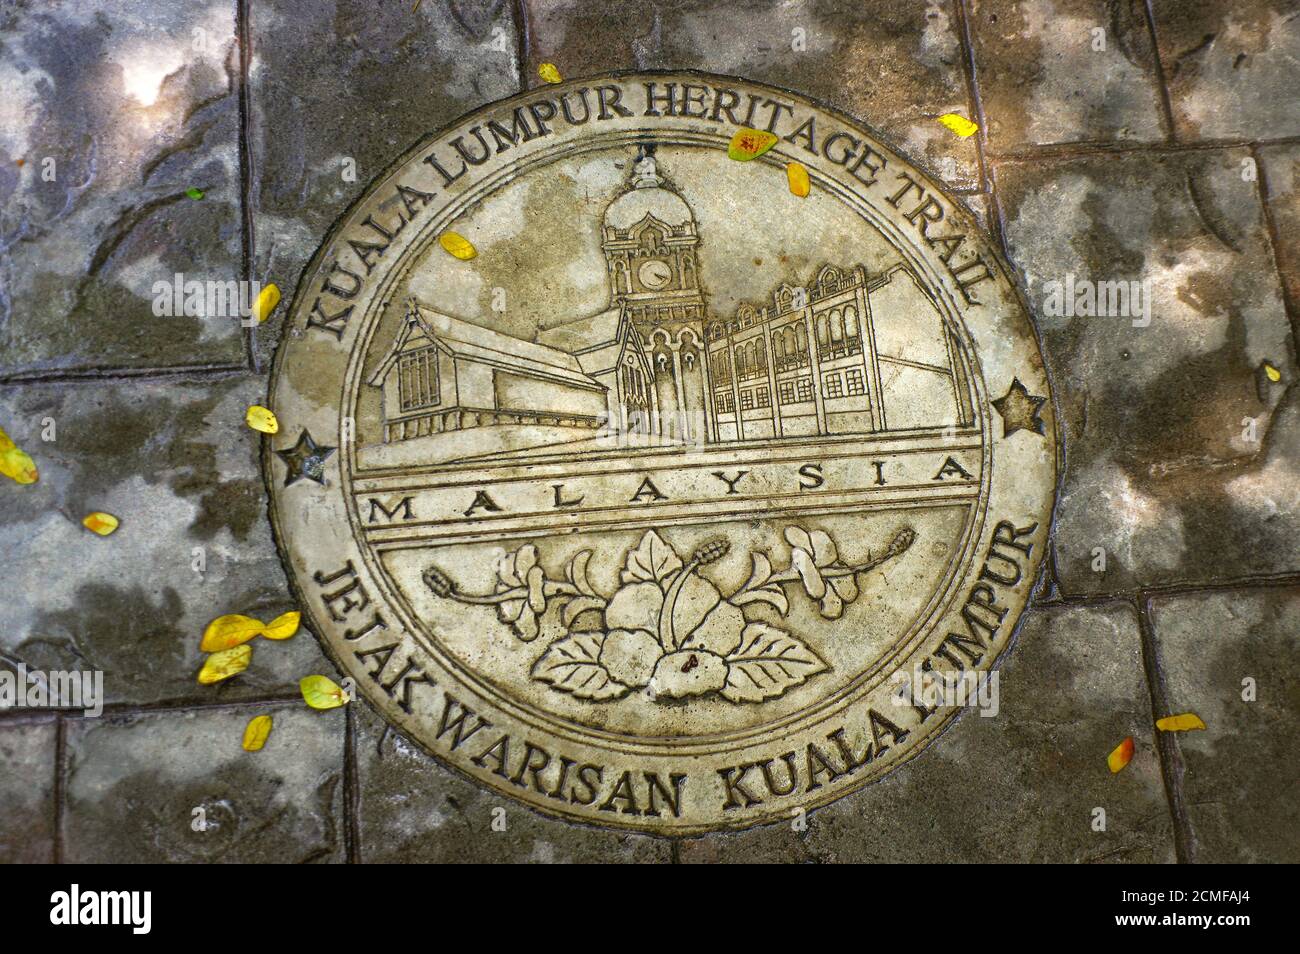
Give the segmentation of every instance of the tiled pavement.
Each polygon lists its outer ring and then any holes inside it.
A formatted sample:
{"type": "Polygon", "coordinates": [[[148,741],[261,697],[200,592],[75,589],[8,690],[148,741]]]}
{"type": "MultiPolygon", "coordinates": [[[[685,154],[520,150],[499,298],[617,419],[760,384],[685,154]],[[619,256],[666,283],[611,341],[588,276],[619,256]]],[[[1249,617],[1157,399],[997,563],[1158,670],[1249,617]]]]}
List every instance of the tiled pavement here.
{"type": "Polygon", "coordinates": [[[747,860],[1300,861],[1295,765],[1300,764],[1300,400],[1294,385],[1300,302],[1300,3],[1276,0],[1189,4],[1178,0],[808,0],[372,3],[367,0],[219,0],[185,3],[81,1],[0,8],[0,424],[38,459],[40,483],[0,486],[0,661],[108,670],[107,716],[92,720],[41,711],[0,713],[0,860],[747,860]],[[287,291],[334,217],[411,141],[468,110],[532,84],[544,59],[571,76],[617,68],[689,67],[737,74],[807,92],[865,120],[968,199],[1020,270],[1052,371],[1066,458],[1049,576],[1003,671],[1001,716],[964,715],[941,742],[881,782],[813,814],[803,833],[782,825],[679,843],[562,824],[496,798],[419,754],[360,703],[342,712],[312,714],[297,701],[295,677],[330,668],[308,635],[261,650],[253,671],[212,691],[193,684],[202,624],[235,606],[268,619],[291,605],[266,524],[255,435],[242,425],[242,409],[263,394],[276,321],[250,335],[231,321],[152,317],[150,285],[176,271],[274,281],[287,291]],[[1043,283],[1070,275],[1097,280],[1150,278],[1156,303],[1150,324],[1044,315],[1043,283]],[[245,758],[237,741],[249,714],[276,715],[267,758],[245,758]],[[1205,717],[1207,732],[1155,734],[1152,716],[1191,709],[1205,717]],[[1099,757],[1132,733],[1138,758],[1115,778],[1098,769],[1099,757]],[[86,535],[76,517],[97,508],[124,518],[110,541],[86,535]],[[980,135],[959,141],[933,120],[953,110],[980,121],[980,135]],[[1092,830],[1097,807],[1106,809],[1106,832],[1092,830]]]}

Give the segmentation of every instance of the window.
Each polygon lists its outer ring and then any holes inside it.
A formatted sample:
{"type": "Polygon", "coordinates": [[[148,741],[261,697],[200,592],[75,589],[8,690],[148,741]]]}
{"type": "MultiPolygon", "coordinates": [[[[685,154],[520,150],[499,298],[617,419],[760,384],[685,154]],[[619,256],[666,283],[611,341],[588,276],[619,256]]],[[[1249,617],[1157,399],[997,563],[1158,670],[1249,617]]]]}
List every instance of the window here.
{"type": "Polygon", "coordinates": [[[401,411],[409,411],[436,405],[439,401],[436,349],[432,347],[424,347],[401,355],[397,363],[400,407],[401,411]]]}
{"type": "Polygon", "coordinates": [[[755,389],[755,407],[764,408],[770,407],[770,397],[769,390],[766,386],[755,389]]]}
{"type": "Polygon", "coordinates": [[[829,372],[823,375],[823,395],[826,397],[840,397],[843,393],[843,384],[839,372],[829,372]]]}
{"type": "Polygon", "coordinates": [[[863,373],[861,369],[849,369],[845,371],[846,381],[846,393],[849,395],[860,395],[864,393],[863,378],[863,373]]]}
{"type": "Polygon", "coordinates": [[[780,404],[790,404],[795,402],[795,390],[794,383],[790,381],[779,382],[778,389],[780,404]]]}
{"type": "Polygon", "coordinates": [[[746,389],[741,392],[741,406],[742,410],[752,409],[754,406],[754,392],[750,389],[746,389]]]}
{"type": "Polygon", "coordinates": [[[717,395],[716,405],[719,413],[730,413],[734,411],[734,398],[731,391],[724,391],[717,395]]]}
{"type": "Polygon", "coordinates": [[[798,395],[800,401],[813,400],[813,389],[811,377],[800,377],[796,383],[796,387],[798,395]]]}

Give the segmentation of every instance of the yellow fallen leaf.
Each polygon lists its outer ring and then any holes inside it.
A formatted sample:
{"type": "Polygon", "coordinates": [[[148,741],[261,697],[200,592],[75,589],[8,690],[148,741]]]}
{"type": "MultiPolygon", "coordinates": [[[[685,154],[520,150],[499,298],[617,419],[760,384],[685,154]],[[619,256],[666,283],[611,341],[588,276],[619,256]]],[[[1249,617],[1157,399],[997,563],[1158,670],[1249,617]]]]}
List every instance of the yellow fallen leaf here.
{"type": "Polygon", "coordinates": [[[956,113],[948,113],[939,117],[938,121],[961,138],[967,138],[979,130],[978,124],[956,113]]]}
{"type": "Polygon", "coordinates": [[[1203,730],[1207,728],[1205,724],[1199,716],[1194,713],[1184,713],[1177,715],[1165,717],[1157,720],[1156,727],[1162,731],[1176,731],[1203,730]]]}
{"type": "Polygon", "coordinates": [[[85,517],[82,522],[85,527],[98,535],[107,536],[114,532],[119,527],[119,519],[112,515],[104,512],[92,512],[85,517]]]}
{"type": "Polygon", "coordinates": [[[1108,755],[1107,760],[1111,773],[1119,773],[1131,760],[1134,753],[1134,740],[1130,735],[1108,755]]]}
{"type": "Polygon", "coordinates": [[[301,612],[292,611],[281,615],[265,626],[260,632],[263,637],[274,640],[282,640],[293,636],[299,629],[301,617],[301,612]]]}
{"type": "Polygon", "coordinates": [[[731,159],[741,161],[749,161],[762,155],[771,149],[779,139],[774,133],[748,128],[741,128],[733,136],[728,147],[728,155],[731,159]]]}
{"type": "Polygon", "coordinates": [[[251,660],[254,647],[246,644],[213,653],[206,660],[197,678],[200,684],[207,685],[219,682],[239,674],[247,668],[251,660]]]}
{"type": "Polygon", "coordinates": [[[1281,380],[1281,373],[1279,369],[1274,366],[1269,362],[1265,361],[1263,364],[1263,369],[1269,381],[1276,383],[1281,380]]]}
{"type": "Polygon", "coordinates": [[[455,232],[448,231],[440,234],[439,241],[444,250],[456,258],[462,260],[468,260],[476,257],[477,251],[472,243],[467,239],[455,232]]]}
{"type": "Polygon", "coordinates": [[[806,197],[810,191],[810,180],[807,168],[799,162],[793,161],[786,165],[787,176],[790,192],[798,197],[806,197]]]}
{"type": "Polygon", "coordinates": [[[306,703],[314,709],[325,710],[336,708],[345,704],[350,701],[348,694],[339,686],[327,677],[320,675],[310,675],[300,680],[300,689],[306,703]]]}
{"type": "Polygon", "coordinates": [[[278,420],[272,411],[260,405],[251,405],[246,412],[246,422],[249,427],[262,433],[273,434],[277,433],[279,429],[278,420]]]}
{"type": "Polygon", "coordinates": [[[539,65],[538,74],[546,83],[557,84],[562,82],[562,78],[556,66],[551,63],[547,62],[539,65]]]}
{"type": "Polygon", "coordinates": [[[261,751],[272,729],[272,717],[265,715],[259,715],[250,720],[245,729],[242,742],[243,749],[252,752],[261,751]]]}
{"type": "Polygon", "coordinates": [[[14,447],[0,453],[0,473],[20,484],[29,484],[35,482],[38,478],[38,471],[31,457],[19,448],[14,447]]]}
{"type": "Polygon", "coordinates": [[[255,300],[252,311],[252,316],[258,324],[265,322],[280,301],[281,295],[280,291],[275,284],[271,283],[262,288],[255,300]]]}
{"type": "Polygon", "coordinates": [[[206,652],[217,652],[230,649],[246,643],[261,633],[265,627],[260,620],[240,614],[229,614],[217,618],[211,621],[206,628],[199,648],[206,652]]]}
{"type": "Polygon", "coordinates": [[[38,471],[31,457],[16,446],[3,429],[0,429],[0,473],[20,484],[29,484],[35,482],[38,477],[38,471]]]}

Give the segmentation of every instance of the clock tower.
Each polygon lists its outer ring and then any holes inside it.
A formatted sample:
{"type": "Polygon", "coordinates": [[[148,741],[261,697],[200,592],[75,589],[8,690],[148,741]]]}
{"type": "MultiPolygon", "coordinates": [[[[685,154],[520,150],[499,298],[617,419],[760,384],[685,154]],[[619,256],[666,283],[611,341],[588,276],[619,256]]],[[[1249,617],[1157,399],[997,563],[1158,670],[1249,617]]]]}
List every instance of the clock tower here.
{"type": "Polygon", "coordinates": [[[657,170],[652,145],[639,147],[629,188],[606,208],[603,224],[602,245],[607,264],[611,293],[611,306],[624,305],[629,316],[647,339],[657,327],[675,333],[686,326],[699,332],[704,318],[704,300],[699,286],[697,253],[699,241],[692,210],[677,193],[667,188],[657,170]]]}
{"type": "Polygon", "coordinates": [[[689,441],[717,440],[717,431],[708,397],[710,389],[703,334],[705,302],[699,281],[698,250],[699,238],[692,210],[678,193],[667,187],[657,169],[653,143],[639,147],[628,188],[607,206],[602,225],[602,248],[606,259],[612,308],[620,308],[646,343],[653,372],[656,405],[654,433],[689,441]]]}

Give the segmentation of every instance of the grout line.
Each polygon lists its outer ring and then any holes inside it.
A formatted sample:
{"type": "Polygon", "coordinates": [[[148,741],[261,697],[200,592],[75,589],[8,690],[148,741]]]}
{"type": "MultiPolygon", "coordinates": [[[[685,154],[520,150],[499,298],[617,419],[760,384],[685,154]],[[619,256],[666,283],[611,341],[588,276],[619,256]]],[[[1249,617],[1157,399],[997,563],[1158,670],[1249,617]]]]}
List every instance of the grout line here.
{"type": "Polygon", "coordinates": [[[1251,157],[1255,164],[1256,176],[1256,190],[1261,204],[1266,236],[1272,253],[1275,270],[1279,280],[1283,305],[1292,327],[1295,354],[1300,355],[1300,302],[1292,300],[1287,282],[1283,270],[1283,263],[1280,251],[1282,246],[1281,235],[1276,223],[1269,200],[1269,192],[1265,168],[1258,146],[1251,145],[1251,157]]]}
{"type": "Polygon", "coordinates": [[[981,191],[987,192],[992,186],[986,165],[987,131],[985,115],[977,81],[972,34],[966,8],[967,0],[953,0],[959,32],[959,42],[962,51],[963,71],[967,92],[968,102],[973,108],[979,129],[975,144],[980,178],[981,191]]]}
{"type": "Polygon", "coordinates": [[[1040,144],[987,154],[989,159],[1009,163],[1022,163],[1092,157],[1123,157],[1148,153],[1161,154],[1253,148],[1300,143],[1300,135],[1266,139],[1208,139],[1191,142],[1149,142],[1093,140],[1040,144]]]}
{"type": "MultiPolygon", "coordinates": [[[[1194,859],[1194,838],[1187,815],[1182,784],[1185,767],[1175,734],[1155,729],[1155,741],[1173,827],[1176,859],[1181,864],[1193,863],[1194,859]]],[[[1143,594],[1136,599],[1143,662],[1152,708],[1152,725],[1170,711],[1163,678],[1161,673],[1151,614],[1151,598],[1143,594]]]]}
{"type": "Polygon", "coordinates": [[[101,715],[94,717],[87,716],[80,710],[36,710],[30,709],[0,710],[0,725],[10,725],[39,721],[39,714],[53,712],[60,725],[68,720],[83,721],[94,719],[127,718],[145,715],[172,713],[240,711],[262,707],[301,703],[301,692],[294,691],[243,700],[196,702],[185,700],[167,700],[142,704],[120,703],[104,705],[101,715]]]}
{"type": "Polygon", "coordinates": [[[185,377],[215,379],[238,377],[250,374],[250,367],[242,364],[187,365],[169,367],[129,368],[87,368],[60,370],[20,372],[0,377],[0,387],[19,385],[47,383],[74,384],[79,383],[94,383],[130,380],[172,379],[185,377]]]}
{"type": "MultiPolygon", "coordinates": [[[[239,140],[238,144],[241,206],[241,224],[242,238],[241,265],[244,281],[252,283],[255,254],[255,238],[252,207],[252,165],[250,67],[251,63],[251,12],[249,0],[236,0],[236,25],[240,58],[239,99],[239,140]]],[[[260,371],[256,346],[256,327],[243,328],[247,368],[254,372],[260,371]]]]}
{"type": "Polygon", "coordinates": [[[672,838],[670,841],[670,860],[672,864],[682,864],[680,847],[681,843],[681,838],[672,838]]]}
{"type": "Polygon", "coordinates": [[[1099,604],[1143,598],[1162,598],[1267,588],[1283,588],[1300,586],[1300,573],[1287,573],[1269,577],[1242,578],[1210,582],[1152,585],[1130,589],[1093,593],[1071,594],[1060,594],[1054,598],[1031,601],[1032,605],[1040,607],[1057,606],[1077,606],[1099,604]]]}
{"type": "Polygon", "coordinates": [[[1166,135],[1169,142],[1177,142],[1176,128],[1172,106],[1159,46],[1152,0],[1144,0],[1143,6],[1150,40],[1162,110],[1162,123],[1166,128],[1166,135]]]}
{"type": "Polygon", "coordinates": [[[518,49],[517,64],[517,79],[520,92],[525,92],[530,88],[528,80],[530,74],[529,68],[531,37],[531,32],[526,0],[513,0],[513,7],[516,30],[516,37],[518,49]]]}
{"type": "Polygon", "coordinates": [[[350,864],[360,864],[360,853],[358,831],[360,812],[360,795],[357,777],[356,738],[354,707],[350,705],[345,708],[345,728],[343,774],[343,810],[345,861],[350,864]]]}
{"type": "Polygon", "coordinates": [[[63,862],[64,851],[63,838],[63,822],[65,811],[66,773],[66,724],[61,714],[55,719],[56,737],[54,764],[54,778],[53,801],[54,821],[52,843],[52,863],[59,864],[63,862]]]}

